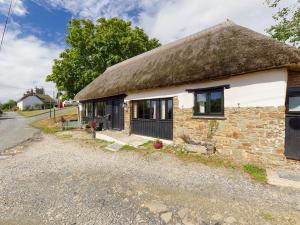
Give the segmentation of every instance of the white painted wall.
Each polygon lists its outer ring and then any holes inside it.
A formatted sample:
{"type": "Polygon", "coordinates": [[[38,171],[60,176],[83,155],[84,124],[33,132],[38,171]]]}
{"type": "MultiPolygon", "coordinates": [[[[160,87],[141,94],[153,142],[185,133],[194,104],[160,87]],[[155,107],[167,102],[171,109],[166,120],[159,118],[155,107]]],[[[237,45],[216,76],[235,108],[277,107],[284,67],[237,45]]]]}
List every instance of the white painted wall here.
{"type": "Polygon", "coordinates": [[[34,108],[36,104],[43,104],[43,103],[38,97],[34,96],[29,96],[25,98],[21,101],[17,103],[17,105],[20,110],[24,110],[27,106],[29,106],[33,108],[34,108]]]}
{"type": "Polygon", "coordinates": [[[286,93],[288,73],[286,69],[277,69],[275,70],[271,70],[258,72],[237,76],[222,80],[191,84],[157,89],[139,92],[127,93],[126,101],[133,100],[157,98],[173,97],[177,96],[179,100],[179,107],[184,108],[192,108],[194,103],[194,94],[186,92],[186,89],[204,88],[230,84],[230,89],[225,89],[224,100],[225,107],[249,107],[284,106],[285,104],[286,93]]]}

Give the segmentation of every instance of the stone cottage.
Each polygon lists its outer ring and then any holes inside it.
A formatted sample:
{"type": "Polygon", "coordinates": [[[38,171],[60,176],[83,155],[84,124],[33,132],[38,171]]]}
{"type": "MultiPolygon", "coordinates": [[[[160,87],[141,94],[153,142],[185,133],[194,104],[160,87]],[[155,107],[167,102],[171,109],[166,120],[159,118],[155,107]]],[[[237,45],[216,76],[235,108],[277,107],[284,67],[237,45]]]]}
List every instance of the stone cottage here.
{"type": "Polygon", "coordinates": [[[187,37],[165,45],[112,66],[76,95],[75,99],[81,102],[83,120],[89,120],[99,118],[105,118],[108,123],[107,128],[126,132],[130,134],[135,134],[171,140],[176,144],[187,142],[197,143],[201,145],[213,145],[219,153],[241,158],[266,160],[276,158],[300,160],[300,51],[296,48],[280,42],[229,21],[223,23],[187,37]]]}

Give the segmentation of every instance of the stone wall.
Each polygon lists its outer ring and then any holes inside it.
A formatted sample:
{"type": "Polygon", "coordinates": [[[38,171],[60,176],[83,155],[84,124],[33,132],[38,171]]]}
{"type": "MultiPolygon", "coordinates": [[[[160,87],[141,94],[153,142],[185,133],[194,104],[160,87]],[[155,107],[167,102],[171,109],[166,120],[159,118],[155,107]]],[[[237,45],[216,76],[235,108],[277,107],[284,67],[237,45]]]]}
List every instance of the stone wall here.
{"type": "Polygon", "coordinates": [[[186,136],[194,141],[201,141],[213,143],[215,144],[217,152],[226,155],[230,155],[238,159],[254,161],[264,161],[276,159],[276,161],[285,160],[284,154],[285,122],[285,107],[266,107],[232,108],[226,108],[224,119],[207,119],[193,118],[193,109],[180,109],[178,106],[178,98],[174,96],[174,127],[173,125],[174,141],[177,144],[183,144],[186,136]]]}

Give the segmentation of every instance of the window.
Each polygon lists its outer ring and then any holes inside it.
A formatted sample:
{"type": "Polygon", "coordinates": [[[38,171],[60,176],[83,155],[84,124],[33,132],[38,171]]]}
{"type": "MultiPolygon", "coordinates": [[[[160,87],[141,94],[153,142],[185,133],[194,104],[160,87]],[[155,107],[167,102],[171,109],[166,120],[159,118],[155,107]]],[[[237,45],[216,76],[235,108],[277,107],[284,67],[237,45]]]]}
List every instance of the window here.
{"type": "Polygon", "coordinates": [[[150,107],[150,119],[156,119],[156,101],[154,101],[152,100],[150,104],[151,104],[150,107]]]}
{"type": "Polygon", "coordinates": [[[136,119],[138,118],[138,106],[137,102],[133,102],[133,118],[136,119]]]}
{"type": "Polygon", "coordinates": [[[206,90],[200,91],[195,91],[195,100],[194,111],[194,115],[224,115],[224,89],[210,89],[206,90]]]}
{"type": "Polygon", "coordinates": [[[156,101],[154,100],[140,100],[142,101],[137,101],[133,102],[133,118],[136,119],[156,119],[156,101]]]}
{"type": "Polygon", "coordinates": [[[105,114],[105,107],[106,105],[104,101],[99,101],[101,102],[96,102],[95,107],[95,116],[97,117],[104,116],[105,114]]]}
{"type": "Polygon", "coordinates": [[[163,120],[171,120],[173,117],[173,103],[172,99],[162,99],[164,100],[160,100],[160,119],[163,120]]]}
{"type": "Polygon", "coordinates": [[[161,100],[160,109],[160,118],[161,120],[165,120],[166,118],[166,106],[165,108],[166,101],[165,100],[161,100]]]}
{"type": "Polygon", "coordinates": [[[93,117],[93,103],[89,102],[88,103],[84,103],[84,112],[86,117],[93,117]]]}
{"type": "Polygon", "coordinates": [[[289,108],[288,106],[289,112],[300,112],[300,96],[290,96],[289,99],[289,108]]]}
{"type": "Polygon", "coordinates": [[[295,113],[299,114],[300,112],[300,87],[290,87],[289,89],[288,87],[287,104],[287,109],[289,113],[295,113]]]}

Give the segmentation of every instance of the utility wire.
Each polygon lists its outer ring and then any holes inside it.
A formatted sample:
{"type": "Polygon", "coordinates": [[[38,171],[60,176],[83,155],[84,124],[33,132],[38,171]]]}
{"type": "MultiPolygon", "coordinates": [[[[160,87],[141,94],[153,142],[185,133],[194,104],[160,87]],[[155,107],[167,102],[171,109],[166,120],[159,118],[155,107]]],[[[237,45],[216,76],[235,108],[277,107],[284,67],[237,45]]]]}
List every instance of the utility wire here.
{"type": "Polygon", "coordinates": [[[4,37],[6,32],[9,19],[10,16],[12,11],[13,0],[11,0],[8,12],[5,23],[4,28],[2,35],[0,46],[0,51],[1,51],[3,43],[4,37]]]}

